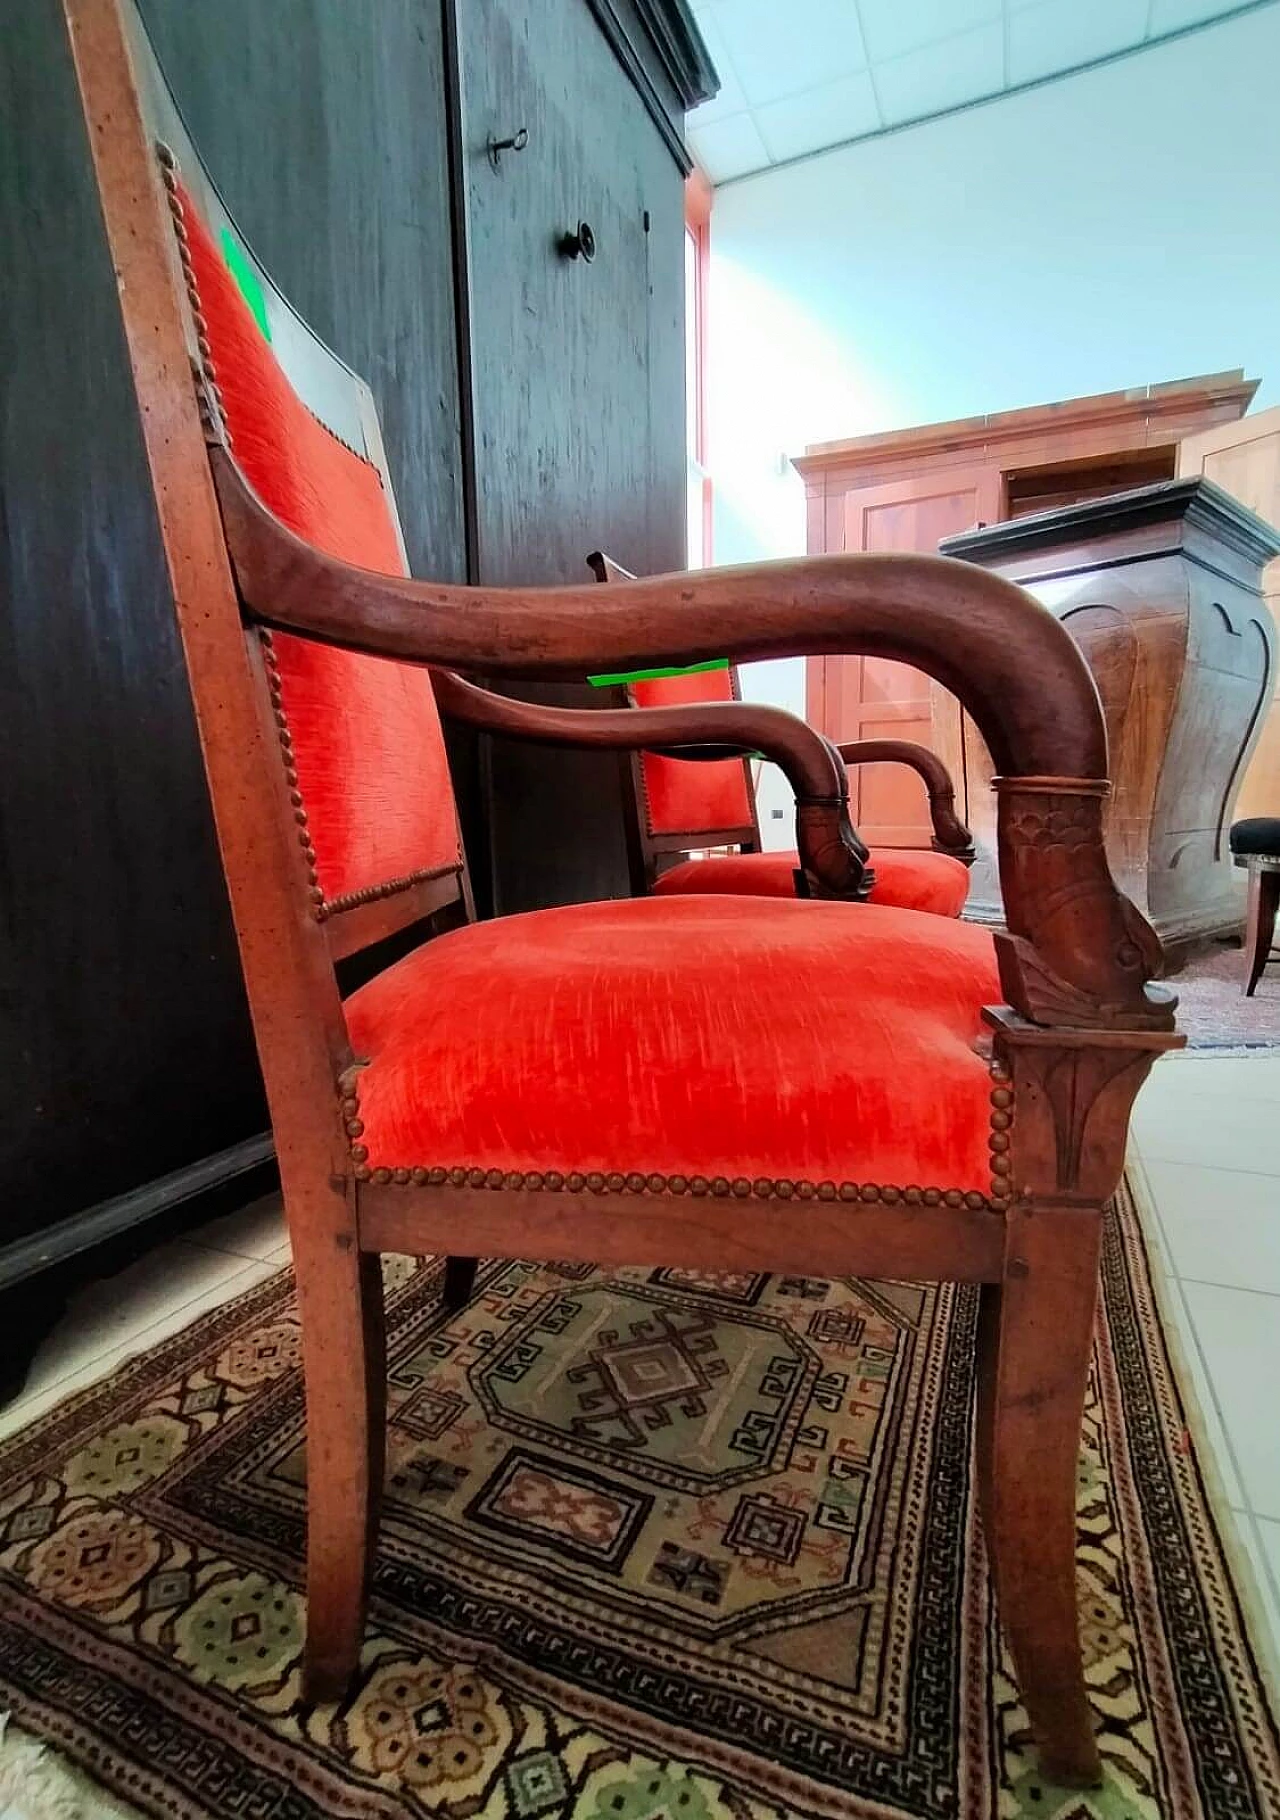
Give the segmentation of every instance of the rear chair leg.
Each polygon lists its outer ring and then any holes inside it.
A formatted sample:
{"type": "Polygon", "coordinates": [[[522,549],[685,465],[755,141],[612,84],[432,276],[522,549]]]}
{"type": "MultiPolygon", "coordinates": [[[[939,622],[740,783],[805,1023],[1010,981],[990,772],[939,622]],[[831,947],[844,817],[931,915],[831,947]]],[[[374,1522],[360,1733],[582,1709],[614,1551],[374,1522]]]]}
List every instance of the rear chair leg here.
{"type": "Polygon", "coordinates": [[[1244,990],[1246,996],[1252,996],[1266,966],[1274,938],[1277,910],[1280,906],[1280,871],[1260,868],[1256,863],[1249,868],[1247,917],[1245,943],[1246,982],[1244,990]]]}
{"type": "Polygon", "coordinates": [[[1086,1690],[1080,1644],[1075,1562],[1077,1459],[1095,1312],[1101,1235],[1101,1209],[1037,1210],[1033,1206],[1011,1210],[1004,1281],[982,1286],[979,1326],[978,1465],[986,1539],[1003,1624],[1045,1775],[1067,1786],[1093,1787],[1101,1781],[1101,1767],[1086,1690]]]}
{"type": "Polygon", "coordinates": [[[314,1704],[343,1698],[355,1673],[364,1632],[369,1579],[375,1546],[385,1458],[386,1362],[380,1256],[357,1252],[353,1234],[328,1232],[295,1240],[295,1262],[303,1335],[307,1428],[307,1631],[303,1663],[303,1696],[314,1704]]]}
{"type": "Polygon", "coordinates": [[[467,1304],[472,1296],[479,1261],[474,1258],[447,1256],[445,1263],[443,1301],[445,1309],[451,1313],[457,1312],[467,1304]]]}

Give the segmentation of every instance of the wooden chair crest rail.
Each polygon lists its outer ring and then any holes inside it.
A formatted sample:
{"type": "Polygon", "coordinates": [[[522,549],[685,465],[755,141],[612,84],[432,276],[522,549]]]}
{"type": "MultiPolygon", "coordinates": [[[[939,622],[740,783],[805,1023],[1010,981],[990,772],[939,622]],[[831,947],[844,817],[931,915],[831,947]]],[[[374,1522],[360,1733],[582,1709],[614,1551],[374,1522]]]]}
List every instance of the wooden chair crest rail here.
{"type": "MultiPolygon", "coordinates": [[[[821,559],[620,584],[535,590],[448,587],[406,576],[369,392],[307,333],[235,233],[170,102],[130,0],[63,0],[117,279],[122,317],[280,1162],[303,1326],[308,1432],[307,1692],[340,1699],[358,1672],[383,1466],[385,1371],[379,1252],[400,1250],[978,1281],[982,1286],[978,1473],[1001,1610],[1047,1774],[1088,1783],[1100,1773],[1081,1664],[1075,1595],[1074,1473],[1095,1303],[1103,1204],[1120,1177],[1130,1103],[1157,1054],[1179,1043],[1152,933],[1113,883],[1101,839],[1108,762],[1097,692],[1070,635],[1019,588],[962,564],[926,558],[821,559]],[[960,695],[997,756],[1005,934],[885,906],[649,897],[472,923],[429,670],[550,679],[720,658],[854,651],[915,662],[960,695]],[[413,921],[431,937],[343,998],[334,959],[413,921]]],[[[847,853],[829,754],[790,730],[784,735],[827,857],[847,853]]],[[[760,721],[731,706],[725,742],[702,720],[702,742],[761,744],[760,721]]],[[[464,683],[443,682],[439,700],[460,713],[476,706],[464,683]]],[[[446,1293],[465,1295],[470,1267],[454,1259],[446,1293]]]]}
{"type": "MultiPolygon", "coordinates": [[[[757,802],[747,754],[726,749],[701,753],[712,769],[690,774],[687,753],[640,753],[631,757],[628,836],[635,892],[722,892],[788,897],[806,889],[805,873],[796,854],[763,851],[757,802]],[[688,855],[698,849],[737,849],[694,862],[688,855]]],[[[892,848],[868,851],[860,895],[869,901],[957,916],[964,906],[975,848],[971,833],[956,815],[954,786],[943,760],[917,742],[871,738],[833,746],[845,767],[893,763],[915,771],[926,787],[934,851],[892,848]]],[[[709,673],[658,674],[625,684],[625,699],[641,711],[701,699],[711,702],[741,699],[737,665],[726,664],[709,673]]],[[[600,583],[632,582],[637,578],[602,551],[587,556],[589,567],[600,583]]]]}

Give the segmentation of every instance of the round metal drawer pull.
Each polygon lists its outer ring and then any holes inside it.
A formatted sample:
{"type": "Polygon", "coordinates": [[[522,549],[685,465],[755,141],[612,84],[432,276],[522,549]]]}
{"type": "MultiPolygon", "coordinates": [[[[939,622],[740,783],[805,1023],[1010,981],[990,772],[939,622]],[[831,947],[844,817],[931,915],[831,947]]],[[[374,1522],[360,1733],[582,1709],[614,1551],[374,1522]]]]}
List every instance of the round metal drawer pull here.
{"type": "Polygon", "coordinates": [[[596,242],[594,233],[589,223],[580,220],[576,229],[566,232],[559,240],[559,249],[566,257],[575,259],[580,257],[587,263],[593,262],[596,254],[596,242]]]}

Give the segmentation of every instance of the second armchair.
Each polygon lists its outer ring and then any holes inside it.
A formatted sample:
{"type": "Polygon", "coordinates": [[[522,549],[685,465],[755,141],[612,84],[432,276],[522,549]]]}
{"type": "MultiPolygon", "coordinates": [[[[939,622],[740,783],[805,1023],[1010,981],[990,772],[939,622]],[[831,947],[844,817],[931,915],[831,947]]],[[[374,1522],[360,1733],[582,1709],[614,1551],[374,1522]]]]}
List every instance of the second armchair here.
{"type": "MultiPolygon", "coordinates": [[[[807,894],[796,851],[764,851],[748,754],[725,747],[704,749],[703,762],[691,762],[688,752],[646,750],[631,759],[633,818],[630,830],[634,888],[663,895],[696,893],[788,898],[807,894]]],[[[957,818],[953,785],[943,762],[927,748],[909,741],[865,740],[836,748],[845,766],[890,763],[911,767],[926,784],[933,835],[931,850],[877,847],[869,853],[865,881],[871,902],[958,918],[966,901],[974,845],[969,829],[957,818]]],[[[737,668],[727,665],[628,682],[627,697],[640,710],[737,701],[737,668]]],[[[599,582],[624,582],[635,578],[600,551],[587,558],[599,582]]]]}

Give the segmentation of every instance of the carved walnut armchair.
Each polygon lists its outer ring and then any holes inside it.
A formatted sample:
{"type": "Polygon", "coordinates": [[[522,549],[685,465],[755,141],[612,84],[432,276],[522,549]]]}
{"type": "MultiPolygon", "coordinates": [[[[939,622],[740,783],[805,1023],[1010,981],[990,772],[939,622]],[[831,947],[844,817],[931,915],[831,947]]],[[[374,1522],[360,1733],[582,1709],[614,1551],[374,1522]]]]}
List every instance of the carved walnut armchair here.
{"type": "MultiPolygon", "coordinates": [[[[809,889],[795,852],[762,851],[757,802],[747,757],[724,749],[705,748],[696,767],[685,754],[647,750],[634,754],[630,764],[629,839],[634,889],[662,894],[700,892],[790,897],[809,889]],[[688,856],[699,848],[718,850],[696,861],[688,856]]],[[[864,872],[858,896],[869,901],[955,917],[961,914],[968,892],[968,871],[975,854],[972,834],[956,814],[954,784],[941,758],[911,740],[860,740],[834,747],[845,767],[894,763],[914,770],[925,785],[933,830],[932,850],[893,848],[862,849],[864,872]]],[[[725,663],[711,670],[650,676],[625,683],[628,700],[646,708],[739,700],[737,666],[725,663]]],[[[586,558],[598,582],[618,583],[637,579],[601,551],[586,558]]]]}
{"type": "MultiPolygon", "coordinates": [[[[1103,1206],[1121,1174],[1130,1104],[1155,1055],[1178,1042],[1152,933],[1112,883],[1101,837],[1107,754],[1097,694],[1079,651],[1053,617],[1012,585],[960,563],[901,556],[830,558],[583,588],[494,592],[408,579],[369,391],[308,333],[244,248],[269,342],[218,250],[234,228],[187,141],[128,0],[64,0],[281,1168],[303,1326],[308,1432],[307,1691],[314,1700],[340,1698],[358,1671],[383,1469],[385,1369],[379,1253],[453,1254],[448,1293],[466,1295],[470,1258],[483,1254],[966,1281],[981,1283],[978,1472],[1001,1615],[1047,1772],[1089,1783],[1100,1769],[1081,1667],[1075,1596],[1075,1465],[1095,1303],[1103,1206]],[[668,661],[854,651],[898,658],[927,670],[963,699],[996,756],[1006,933],[892,907],[671,894],[473,923],[430,667],[504,677],[574,677],[668,661]],[[334,962],[409,927],[428,938],[343,999],[334,962]]],[[[857,890],[859,866],[829,748],[798,721],[724,703],[694,716],[621,710],[622,743],[756,746],[785,758],[800,795],[801,864],[833,896],[857,890]]],[[[543,738],[611,738],[606,716],[502,707],[446,677],[439,697],[453,712],[521,717],[543,738]]]]}

